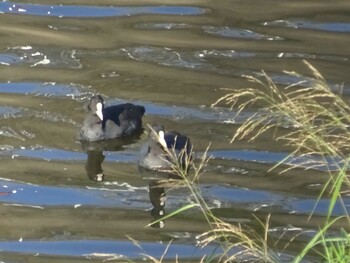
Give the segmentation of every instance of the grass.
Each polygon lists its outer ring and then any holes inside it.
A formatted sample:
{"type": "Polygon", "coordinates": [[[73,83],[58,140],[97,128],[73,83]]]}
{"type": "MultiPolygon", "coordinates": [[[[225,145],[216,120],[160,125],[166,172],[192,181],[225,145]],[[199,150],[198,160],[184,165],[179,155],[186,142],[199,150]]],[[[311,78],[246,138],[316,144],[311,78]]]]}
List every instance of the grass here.
{"type": "Polygon", "coordinates": [[[345,262],[350,262],[350,235],[344,231],[342,231],[341,235],[337,237],[333,238],[324,238],[324,236],[322,236],[322,240],[321,240],[324,250],[324,254],[321,256],[328,262],[340,263],[345,262]]]}
{"type": "MultiPolygon", "coordinates": [[[[324,224],[293,260],[294,263],[299,263],[310,253],[317,254],[325,262],[332,262],[345,263],[350,262],[350,234],[342,229],[338,234],[330,230],[339,219],[346,218],[350,229],[350,218],[342,197],[350,192],[350,178],[348,173],[350,161],[350,106],[341,98],[341,91],[337,92],[333,91],[322,76],[312,65],[305,61],[306,65],[314,76],[313,81],[303,81],[283,87],[277,86],[264,71],[262,79],[246,76],[249,81],[259,84],[257,88],[248,88],[227,90],[227,94],[215,102],[212,107],[224,103],[235,110],[237,115],[251,107],[256,107],[260,109],[243,123],[233,135],[231,142],[243,139],[253,141],[265,132],[272,130],[276,140],[293,149],[288,157],[275,166],[289,162],[284,171],[300,167],[307,169],[321,167],[329,174],[329,178],[319,195],[319,199],[323,197],[330,199],[328,211],[324,224]],[[336,203],[343,204],[344,216],[335,218],[332,215],[336,203]],[[304,158],[305,162],[292,165],[290,160],[304,158]],[[275,130],[289,128],[280,136],[276,135],[275,130]],[[315,160],[312,164],[307,163],[310,159],[315,160]]],[[[171,165],[171,172],[179,175],[183,179],[176,183],[185,186],[190,189],[195,201],[195,205],[188,205],[172,213],[171,216],[198,205],[208,225],[209,231],[199,236],[202,245],[217,244],[224,252],[219,258],[211,259],[202,259],[202,262],[218,261],[223,262],[239,262],[243,260],[262,262],[279,262],[279,258],[269,243],[269,216],[264,223],[260,222],[264,235],[258,233],[246,226],[232,224],[224,221],[214,215],[201,194],[198,182],[204,166],[211,159],[205,153],[198,165],[193,165],[194,175],[190,177],[187,173],[188,169],[192,164],[191,156],[186,156],[185,168],[179,161],[185,153],[178,154],[174,149],[167,152],[171,165]]],[[[285,72],[302,80],[304,77],[294,72],[285,72]]]]}
{"type": "MultiPolygon", "coordinates": [[[[155,224],[162,220],[176,215],[195,206],[200,208],[202,214],[208,224],[209,230],[198,237],[201,246],[206,246],[210,244],[214,244],[223,251],[220,255],[213,255],[203,258],[201,262],[227,262],[247,260],[251,262],[264,260],[262,262],[276,262],[278,257],[267,247],[268,231],[268,219],[266,224],[260,223],[265,233],[262,238],[258,233],[241,225],[233,225],[225,222],[214,215],[211,209],[204,199],[199,186],[199,180],[207,163],[209,162],[211,157],[207,155],[210,145],[209,145],[198,163],[193,163],[193,151],[188,155],[185,150],[178,152],[174,149],[165,149],[165,155],[164,160],[170,163],[171,168],[166,172],[178,175],[180,179],[164,180],[159,182],[158,186],[163,187],[186,187],[190,190],[194,200],[194,204],[190,204],[180,208],[166,216],[151,223],[148,226],[155,224]],[[191,167],[194,172],[190,177],[188,173],[191,167]]],[[[157,133],[150,127],[149,127],[158,139],[160,139],[157,133]]]]}
{"type": "MultiPolygon", "coordinates": [[[[324,225],[314,237],[294,260],[294,262],[299,262],[309,253],[314,250],[327,262],[349,262],[349,233],[342,232],[343,237],[329,237],[328,233],[330,228],[338,219],[331,219],[336,202],[340,202],[343,206],[343,211],[350,227],[350,218],[343,200],[343,195],[349,193],[350,187],[350,178],[348,173],[350,160],[349,156],[350,144],[350,108],[340,95],[333,91],[319,72],[308,62],[304,61],[314,76],[314,80],[310,83],[303,81],[282,88],[277,86],[263,71],[264,81],[247,75],[248,80],[259,84],[259,88],[253,88],[234,90],[218,100],[213,106],[217,105],[222,102],[229,104],[231,108],[237,106],[237,114],[252,106],[262,105],[262,109],[248,119],[237,131],[233,136],[232,141],[246,138],[250,141],[253,141],[264,132],[288,127],[289,131],[281,136],[276,136],[276,140],[294,149],[287,158],[277,165],[283,163],[288,160],[302,157],[306,160],[316,160],[310,168],[322,167],[328,170],[329,178],[320,194],[319,199],[324,196],[330,199],[327,216],[324,225]],[[322,253],[319,249],[322,243],[322,253]]],[[[290,166],[286,170],[307,165],[300,162],[298,165],[290,166]]],[[[304,77],[294,72],[285,72],[301,79],[304,77]]]]}

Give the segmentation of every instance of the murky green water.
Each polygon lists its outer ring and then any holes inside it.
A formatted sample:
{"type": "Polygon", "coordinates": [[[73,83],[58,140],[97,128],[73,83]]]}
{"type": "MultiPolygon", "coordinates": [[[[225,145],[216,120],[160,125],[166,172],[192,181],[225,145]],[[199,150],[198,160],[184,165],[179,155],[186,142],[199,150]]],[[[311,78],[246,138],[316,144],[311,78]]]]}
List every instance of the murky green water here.
{"type": "MultiPolygon", "coordinates": [[[[287,75],[282,70],[296,71],[305,75],[305,81],[311,81],[311,74],[301,60],[306,59],[318,69],[335,89],[343,84],[346,101],[350,91],[349,59],[350,55],[350,4],[348,0],[322,1],[209,1],[202,0],[180,1],[85,1],[32,1],[15,2],[5,1],[0,3],[0,178],[0,260],[6,262],[79,262],[121,258],[142,259],[144,253],[160,258],[169,241],[174,240],[166,257],[171,263],[178,254],[181,263],[189,259],[197,260],[212,251],[212,247],[196,249],[196,236],[209,228],[196,209],[165,221],[163,228],[145,228],[153,219],[148,187],[154,183],[147,174],[139,171],[136,164],[137,154],[147,135],[114,144],[81,145],[76,136],[84,117],[83,105],[93,93],[102,94],[110,105],[128,101],[144,105],[146,109],[145,123],[161,123],[170,130],[178,130],[190,137],[198,157],[211,142],[210,153],[213,157],[202,177],[200,186],[205,199],[218,215],[230,221],[255,224],[253,213],[262,219],[272,212],[270,234],[277,239],[283,232],[282,245],[299,233],[294,245],[285,249],[283,259],[295,254],[302,243],[313,235],[327,212],[328,199],[322,199],[316,207],[314,217],[308,222],[308,216],[313,209],[322,185],[327,179],[327,174],[320,170],[294,170],[281,175],[279,169],[269,171],[270,167],[285,157],[290,150],[275,142],[269,133],[254,143],[243,141],[232,144],[228,143],[234,131],[253,111],[244,113],[236,118],[226,107],[210,108],[211,104],[225,92],[222,88],[240,88],[252,85],[242,76],[247,75],[260,76],[261,70],[266,71],[278,84],[289,84],[301,80],[287,75]],[[106,181],[99,183],[90,181],[85,166],[91,174],[103,168],[106,181]],[[135,245],[128,237],[138,240],[143,249],[135,245]]],[[[165,189],[167,198],[165,212],[169,213],[192,201],[192,197],[187,189],[165,189]]],[[[335,208],[335,215],[344,214],[340,206],[335,208]]]]}

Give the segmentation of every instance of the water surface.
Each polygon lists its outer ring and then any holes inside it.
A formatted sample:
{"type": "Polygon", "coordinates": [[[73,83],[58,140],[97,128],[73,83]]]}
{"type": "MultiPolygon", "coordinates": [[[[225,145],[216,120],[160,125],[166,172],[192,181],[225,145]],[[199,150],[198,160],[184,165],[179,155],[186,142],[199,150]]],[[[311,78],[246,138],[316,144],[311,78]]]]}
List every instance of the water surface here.
{"type": "MultiPolygon", "coordinates": [[[[242,141],[230,143],[234,130],[260,109],[252,108],[236,115],[237,111],[224,104],[211,108],[212,104],[228,90],[254,86],[245,78],[248,74],[263,79],[262,69],[278,84],[287,85],[297,82],[304,87],[316,81],[302,60],[307,59],[324,75],[333,91],[341,94],[349,102],[350,8],[347,0],[301,2],[281,1],[278,6],[274,1],[214,1],[210,0],[176,1],[85,1],[24,1],[20,2],[4,1],[0,2],[0,164],[0,211],[2,218],[0,229],[0,261],[77,262],[111,260],[145,260],[144,253],[159,259],[172,239],[172,243],[164,259],[173,263],[178,255],[183,260],[198,262],[201,257],[221,252],[213,246],[199,249],[197,236],[209,229],[197,207],[150,227],[145,227],[162,213],[169,213],[194,201],[190,191],[183,187],[153,188],[167,176],[140,171],[137,165],[139,149],[148,137],[146,133],[128,140],[81,145],[76,136],[84,117],[86,104],[91,95],[98,93],[104,97],[107,105],[130,102],[146,106],[145,124],[162,123],[168,130],[178,130],[192,138],[197,163],[210,143],[209,155],[213,157],[206,166],[199,185],[204,198],[215,214],[228,221],[257,227],[255,216],[264,221],[271,212],[270,236],[281,238],[281,262],[289,262],[303,244],[314,235],[326,216],[329,203],[327,195],[318,200],[318,195],[328,177],[325,166],[319,165],[319,157],[287,159],[291,149],[275,141],[271,134],[265,134],[254,142],[242,141]],[[286,164],[273,170],[269,169],[285,158],[286,164]],[[95,182],[95,175],[104,173],[104,182],[95,182]],[[289,76],[284,70],[299,72],[301,77],[289,76]],[[298,169],[281,173],[292,165],[299,165],[298,169]],[[295,244],[283,249],[292,237],[295,244]],[[309,220],[311,211],[315,215],[309,220]]],[[[350,201],[346,196],[344,206],[338,202],[335,206],[334,217],[349,212],[350,201]]],[[[336,169],[340,162],[329,157],[329,168],[336,169]]],[[[279,132],[283,133],[293,128],[285,124],[279,132]]],[[[318,262],[318,258],[308,258],[305,262],[318,262]]],[[[347,227],[341,220],[337,226],[347,227]]]]}

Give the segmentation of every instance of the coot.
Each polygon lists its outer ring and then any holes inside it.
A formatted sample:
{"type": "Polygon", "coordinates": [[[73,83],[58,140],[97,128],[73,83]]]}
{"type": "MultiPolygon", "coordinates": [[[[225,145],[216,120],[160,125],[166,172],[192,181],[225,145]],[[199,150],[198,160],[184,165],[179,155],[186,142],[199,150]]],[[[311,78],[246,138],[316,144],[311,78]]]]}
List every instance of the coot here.
{"type": "Polygon", "coordinates": [[[139,161],[139,166],[150,170],[163,171],[169,171],[174,163],[177,162],[181,165],[182,168],[188,170],[190,166],[191,158],[192,145],[188,137],[179,133],[175,131],[165,131],[163,126],[158,125],[151,128],[148,140],[142,147],[140,152],[139,161]]]}
{"type": "Polygon", "coordinates": [[[91,98],[87,108],[88,112],[85,118],[82,128],[80,129],[79,136],[82,141],[98,141],[134,135],[142,130],[142,117],[145,112],[145,108],[139,105],[135,105],[131,103],[127,103],[105,107],[103,98],[99,95],[96,95],[91,98]]]}

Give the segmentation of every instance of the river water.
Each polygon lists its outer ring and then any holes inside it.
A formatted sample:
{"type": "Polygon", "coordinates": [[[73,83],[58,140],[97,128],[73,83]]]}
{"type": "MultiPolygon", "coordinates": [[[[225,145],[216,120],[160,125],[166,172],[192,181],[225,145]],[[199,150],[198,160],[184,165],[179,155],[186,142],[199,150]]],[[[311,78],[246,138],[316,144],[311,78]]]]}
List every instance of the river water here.
{"type": "MultiPolygon", "coordinates": [[[[177,130],[190,137],[198,158],[211,142],[209,153],[212,157],[200,181],[200,188],[204,198],[219,216],[233,223],[238,222],[258,227],[253,214],[264,221],[271,212],[270,236],[284,244],[296,236],[296,242],[283,251],[281,260],[287,260],[298,252],[303,243],[314,235],[326,214],[329,201],[325,196],[315,207],[319,192],[328,177],[322,170],[292,170],[283,174],[279,173],[284,167],[269,171],[271,167],[284,158],[291,150],[274,141],[271,134],[265,134],[254,142],[240,141],[229,144],[233,133],[255,110],[247,111],[237,117],[224,104],[214,108],[209,106],[225,93],[224,88],[240,88],[252,86],[243,75],[252,75],[259,78],[263,69],[277,84],[291,84],[301,79],[285,74],[284,70],[299,72],[308,80],[313,76],[301,60],[306,59],[320,71],[334,89],[343,86],[346,101],[350,91],[349,59],[350,55],[350,4],[349,0],[319,1],[291,1],[283,0],[252,1],[240,0],[138,1],[122,0],[30,1],[15,2],[3,0],[0,4],[0,208],[0,260],[6,262],[100,262],[104,260],[143,260],[145,253],[159,259],[171,239],[173,241],[165,258],[174,263],[177,254],[181,262],[190,259],[197,261],[204,255],[213,252],[215,247],[197,248],[197,235],[209,229],[199,210],[194,208],[153,227],[145,227],[153,220],[149,189],[155,182],[147,173],[140,172],[136,163],[139,149],[147,138],[145,134],[127,141],[92,145],[81,145],[76,136],[84,117],[84,106],[92,94],[100,93],[109,105],[127,101],[146,106],[145,124],[160,123],[170,130],[177,130]],[[92,182],[88,176],[102,169],[106,178],[103,182],[92,182]],[[315,215],[308,221],[309,215],[313,210],[315,215]]],[[[165,213],[169,213],[194,201],[189,190],[184,188],[166,189],[165,213]]],[[[343,215],[343,209],[337,205],[333,215],[343,215]]],[[[158,199],[161,191],[152,192],[158,199]]]]}

